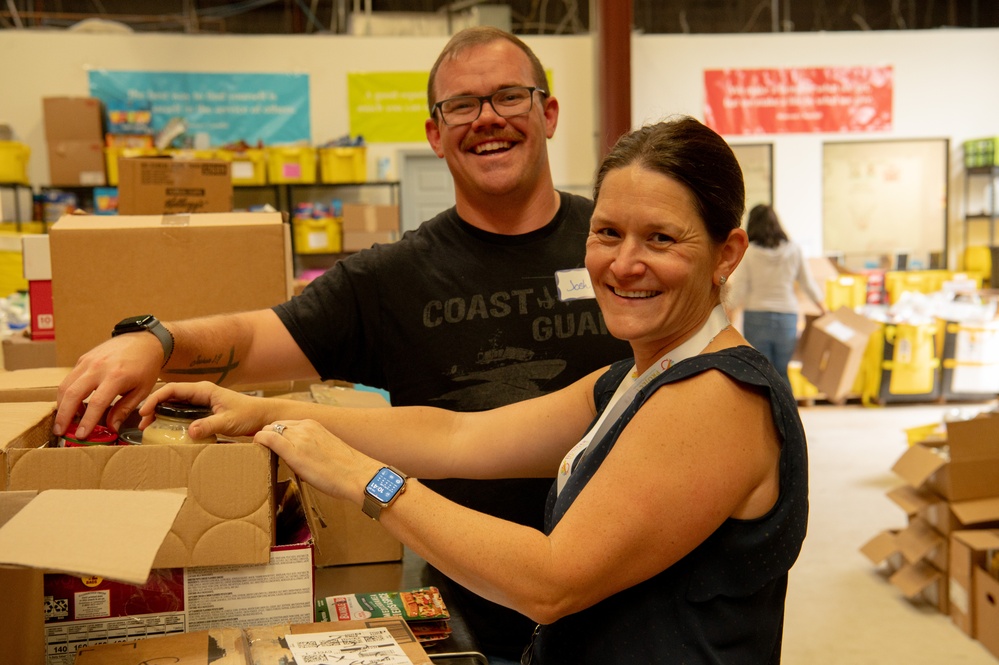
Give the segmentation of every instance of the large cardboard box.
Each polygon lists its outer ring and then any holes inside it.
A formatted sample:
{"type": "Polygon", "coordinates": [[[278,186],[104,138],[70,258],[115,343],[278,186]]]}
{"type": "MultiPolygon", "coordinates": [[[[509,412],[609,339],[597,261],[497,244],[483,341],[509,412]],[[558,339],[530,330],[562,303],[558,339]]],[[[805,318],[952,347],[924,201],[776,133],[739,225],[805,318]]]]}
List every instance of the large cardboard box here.
{"type": "Polygon", "coordinates": [[[999,526],[999,497],[951,502],[940,496],[931,490],[904,485],[887,492],[887,497],[904,510],[911,520],[918,518],[924,521],[946,538],[954,531],[966,529],[994,528],[999,526]]]}
{"type": "Polygon", "coordinates": [[[145,215],[191,213],[231,212],[233,208],[233,190],[230,169],[232,163],[222,160],[196,160],[161,158],[124,158],[119,160],[118,210],[120,215],[145,215]]]}
{"type": "Polygon", "coordinates": [[[810,328],[801,352],[802,375],[832,402],[842,402],[849,394],[855,382],[870,337],[880,325],[844,306],[837,310],[815,320],[810,328]]]}
{"type": "Polygon", "coordinates": [[[289,226],[281,213],[230,213],[162,216],[64,216],[50,230],[54,318],[60,322],[56,356],[60,366],[72,367],[82,353],[108,339],[115,323],[128,316],[150,313],[166,321],[223,313],[267,308],[288,300],[292,293],[292,262],[289,226]]]}
{"type": "Polygon", "coordinates": [[[947,422],[947,446],[934,446],[917,444],[909,447],[891,469],[914,488],[925,487],[952,502],[999,497],[999,445],[995,445],[999,437],[999,414],[984,414],[968,420],[947,422]]]}

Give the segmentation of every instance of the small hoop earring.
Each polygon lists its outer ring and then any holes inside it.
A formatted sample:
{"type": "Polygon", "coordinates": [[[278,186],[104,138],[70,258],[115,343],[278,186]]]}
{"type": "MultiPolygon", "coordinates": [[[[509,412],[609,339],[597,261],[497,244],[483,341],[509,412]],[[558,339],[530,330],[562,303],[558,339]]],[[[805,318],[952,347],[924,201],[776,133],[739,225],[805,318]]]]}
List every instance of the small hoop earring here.
{"type": "Polygon", "coordinates": [[[720,286],[724,285],[727,281],[727,277],[723,275],[719,277],[719,284],[720,286]]]}

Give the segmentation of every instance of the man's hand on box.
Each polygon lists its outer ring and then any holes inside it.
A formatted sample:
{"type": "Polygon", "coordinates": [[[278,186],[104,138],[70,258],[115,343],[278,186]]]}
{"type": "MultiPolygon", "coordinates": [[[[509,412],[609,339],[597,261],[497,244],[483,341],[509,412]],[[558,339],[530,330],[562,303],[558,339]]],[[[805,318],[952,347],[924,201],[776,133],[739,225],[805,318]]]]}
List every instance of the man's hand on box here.
{"type": "Polygon", "coordinates": [[[57,397],[57,410],[53,432],[58,436],[68,432],[79,438],[86,438],[107,412],[106,425],[117,431],[128,416],[152,390],[159,375],[163,352],[159,340],[152,334],[130,334],[115,337],[92,349],[80,357],[75,366],[59,386],[57,397]],[[85,401],[86,405],[78,424],[73,422],[85,401]]]}
{"type": "Polygon", "coordinates": [[[213,434],[219,436],[252,436],[270,421],[266,411],[267,401],[261,398],[245,395],[205,381],[194,383],[171,383],[164,386],[149,396],[138,411],[142,418],[139,426],[143,429],[155,420],[155,407],[160,402],[171,401],[210,406],[213,412],[212,416],[193,421],[188,427],[189,435],[195,439],[204,438],[213,434]]]}

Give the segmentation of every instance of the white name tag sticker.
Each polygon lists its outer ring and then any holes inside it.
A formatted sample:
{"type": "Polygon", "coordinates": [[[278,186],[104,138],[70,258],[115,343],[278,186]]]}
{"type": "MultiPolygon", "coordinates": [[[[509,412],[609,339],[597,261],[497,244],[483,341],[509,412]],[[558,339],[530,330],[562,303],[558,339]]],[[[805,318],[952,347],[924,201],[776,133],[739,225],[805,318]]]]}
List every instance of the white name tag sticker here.
{"type": "Polygon", "coordinates": [[[580,299],[590,299],[595,298],[595,294],[590,279],[588,272],[585,268],[579,268],[568,270],[562,270],[555,273],[559,299],[563,302],[580,299]]]}

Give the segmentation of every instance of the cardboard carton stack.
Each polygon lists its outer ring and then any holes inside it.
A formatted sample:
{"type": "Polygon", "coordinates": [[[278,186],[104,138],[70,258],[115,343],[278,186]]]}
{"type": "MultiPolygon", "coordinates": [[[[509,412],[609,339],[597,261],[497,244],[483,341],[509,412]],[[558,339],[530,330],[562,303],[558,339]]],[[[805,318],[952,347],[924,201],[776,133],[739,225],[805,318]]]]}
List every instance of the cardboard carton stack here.
{"type": "Polygon", "coordinates": [[[889,491],[887,496],[906,513],[908,524],[904,529],[883,531],[866,543],[861,550],[873,563],[888,565],[889,581],[911,600],[930,604],[953,618],[955,624],[999,656],[999,616],[994,599],[999,588],[994,561],[999,550],[999,531],[989,530],[999,528],[999,418],[999,412],[987,412],[970,419],[947,422],[944,430],[930,429],[921,440],[913,442],[891,468],[906,483],[889,491]]]}

